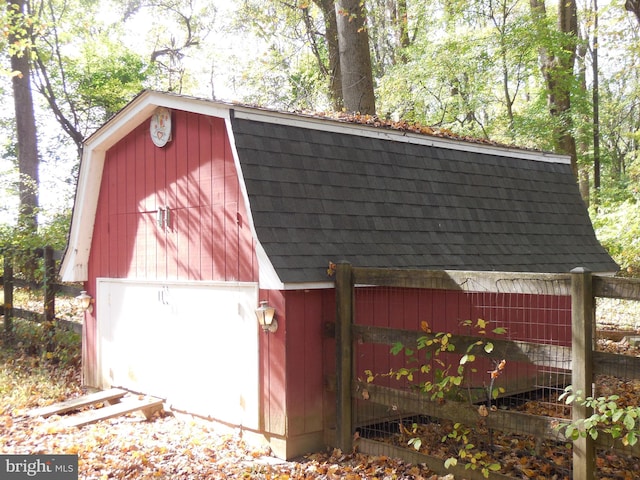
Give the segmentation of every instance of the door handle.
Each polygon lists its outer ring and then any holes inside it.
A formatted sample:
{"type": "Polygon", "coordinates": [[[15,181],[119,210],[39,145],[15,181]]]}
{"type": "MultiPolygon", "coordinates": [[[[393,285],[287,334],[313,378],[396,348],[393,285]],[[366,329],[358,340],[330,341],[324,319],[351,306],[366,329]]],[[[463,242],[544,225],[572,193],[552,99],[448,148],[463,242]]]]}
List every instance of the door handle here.
{"type": "Polygon", "coordinates": [[[162,229],[164,226],[164,216],[162,207],[157,208],[156,217],[156,221],[157,227],[162,229]]]}
{"type": "Polygon", "coordinates": [[[167,205],[164,210],[164,226],[165,230],[167,230],[171,228],[171,221],[170,223],[171,217],[171,212],[169,207],[167,205]]]}

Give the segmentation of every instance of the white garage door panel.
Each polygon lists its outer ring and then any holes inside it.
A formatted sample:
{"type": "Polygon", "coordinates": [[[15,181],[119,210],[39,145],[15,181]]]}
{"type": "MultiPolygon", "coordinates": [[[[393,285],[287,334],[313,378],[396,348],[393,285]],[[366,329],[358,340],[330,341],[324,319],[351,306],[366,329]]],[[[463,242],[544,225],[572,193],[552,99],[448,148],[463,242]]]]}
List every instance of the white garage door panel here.
{"type": "Polygon", "coordinates": [[[259,425],[258,327],[254,311],[257,305],[258,291],[256,284],[187,282],[183,283],[140,283],[123,280],[99,279],[97,298],[99,361],[103,386],[118,386],[164,398],[172,407],[234,424],[258,429],[259,425]]]}

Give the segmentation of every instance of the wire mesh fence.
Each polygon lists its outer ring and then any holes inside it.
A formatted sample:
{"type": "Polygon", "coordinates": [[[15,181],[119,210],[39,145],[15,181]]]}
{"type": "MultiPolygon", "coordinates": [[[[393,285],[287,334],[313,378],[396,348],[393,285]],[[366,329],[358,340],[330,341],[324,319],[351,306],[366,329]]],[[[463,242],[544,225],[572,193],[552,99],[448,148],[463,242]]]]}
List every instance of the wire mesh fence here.
{"type": "MultiPolygon", "coordinates": [[[[353,276],[353,342],[352,427],[356,435],[371,450],[386,445],[405,448],[441,458],[455,458],[473,464],[495,476],[533,474],[547,478],[572,478],[575,446],[589,449],[564,436],[566,425],[572,421],[572,405],[566,402],[565,388],[576,380],[572,375],[572,346],[575,354],[575,337],[572,333],[572,302],[571,279],[568,275],[534,279],[532,286],[524,279],[507,278],[508,289],[493,276],[489,279],[454,279],[456,283],[429,278],[394,280],[390,274],[375,273],[375,278],[386,278],[377,283],[357,272],[353,276]],[[354,288],[357,281],[370,286],[354,288]]],[[[593,369],[596,395],[628,391],[628,398],[639,398],[635,386],[640,383],[637,356],[621,362],[618,356],[597,356],[591,361],[592,350],[581,348],[590,352],[577,360],[588,377],[593,369]]],[[[626,453],[638,456],[638,448],[624,448],[618,444],[616,454],[611,456],[613,442],[602,436],[596,444],[610,449],[599,457],[599,467],[607,471],[606,462],[633,465],[638,462],[624,458],[626,453]]],[[[592,329],[599,346],[608,344],[601,338],[602,322],[585,321],[585,328],[592,329]]],[[[616,295],[601,284],[596,282],[594,291],[609,297],[616,295]]],[[[632,282],[624,296],[634,298],[640,285],[632,282]]],[[[616,345],[634,344],[633,329],[616,345]]],[[[586,317],[595,312],[586,300],[586,317]]],[[[623,322],[635,325],[636,321],[632,318],[623,322]]]]}

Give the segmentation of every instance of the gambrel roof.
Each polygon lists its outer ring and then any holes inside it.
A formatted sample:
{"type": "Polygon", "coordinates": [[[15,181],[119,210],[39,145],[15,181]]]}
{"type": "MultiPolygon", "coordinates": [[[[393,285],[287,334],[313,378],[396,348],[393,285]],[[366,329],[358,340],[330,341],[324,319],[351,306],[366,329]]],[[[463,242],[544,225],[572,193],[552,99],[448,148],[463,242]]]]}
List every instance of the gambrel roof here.
{"type": "Polygon", "coordinates": [[[232,122],[235,142],[247,189],[257,235],[283,282],[320,281],[329,261],[347,260],[357,266],[408,268],[537,272],[568,272],[577,265],[599,272],[613,272],[618,268],[597,240],[570,166],[565,159],[496,154],[495,149],[474,145],[453,149],[405,138],[377,138],[356,133],[326,131],[320,125],[309,128],[235,118],[232,122]]]}
{"type": "Polygon", "coordinates": [[[329,119],[285,113],[149,91],[142,93],[86,142],[72,225],[69,247],[61,268],[64,280],[84,280],[89,246],[83,233],[89,236],[97,198],[94,178],[101,169],[105,151],[127,132],[149,118],[155,107],[162,106],[225,118],[257,244],[260,267],[279,285],[326,282],[329,262],[345,260],[362,267],[378,267],[539,272],[567,272],[578,266],[597,272],[616,272],[618,267],[597,240],[567,157],[553,154],[462,141],[347,123],[329,119]]]}

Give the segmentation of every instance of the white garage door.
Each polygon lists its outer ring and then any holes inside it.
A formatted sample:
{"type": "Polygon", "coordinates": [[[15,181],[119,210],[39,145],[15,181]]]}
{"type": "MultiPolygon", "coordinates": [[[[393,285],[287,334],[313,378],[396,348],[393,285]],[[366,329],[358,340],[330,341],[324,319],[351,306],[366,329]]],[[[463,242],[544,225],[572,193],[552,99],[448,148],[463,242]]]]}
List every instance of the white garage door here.
{"type": "Polygon", "coordinates": [[[118,279],[101,279],[97,283],[98,358],[102,385],[123,387],[134,391],[164,398],[173,408],[209,417],[232,424],[258,429],[259,425],[259,390],[258,327],[254,311],[258,302],[258,284],[185,282],[169,283],[142,283],[118,279]]]}

